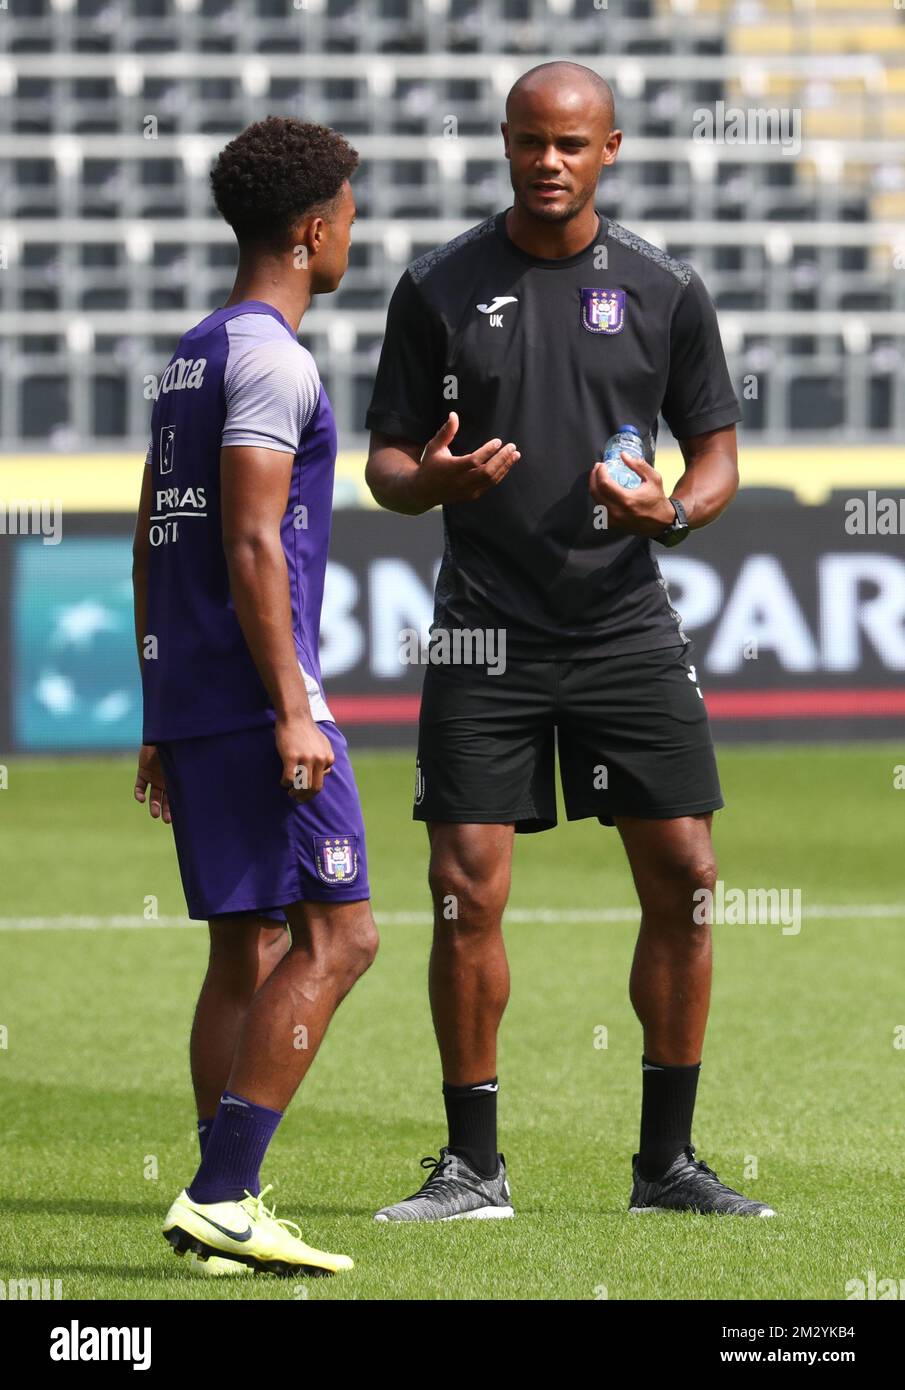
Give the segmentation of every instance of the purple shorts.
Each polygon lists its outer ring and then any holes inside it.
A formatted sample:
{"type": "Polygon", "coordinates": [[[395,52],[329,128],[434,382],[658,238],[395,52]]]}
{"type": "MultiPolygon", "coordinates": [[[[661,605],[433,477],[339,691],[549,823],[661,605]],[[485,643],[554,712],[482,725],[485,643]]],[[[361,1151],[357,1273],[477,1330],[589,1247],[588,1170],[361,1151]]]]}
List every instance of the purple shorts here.
{"type": "Polygon", "coordinates": [[[282,770],[271,724],[227,733],[158,743],[173,819],[173,831],[189,916],[205,920],[218,915],[251,912],[280,921],[286,918],[280,907],[299,901],[340,902],[370,898],[362,812],[345,739],[334,723],[320,722],[318,726],[334,747],[335,761],[321,792],[304,804],[294,801],[280,785],[282,770]]]}

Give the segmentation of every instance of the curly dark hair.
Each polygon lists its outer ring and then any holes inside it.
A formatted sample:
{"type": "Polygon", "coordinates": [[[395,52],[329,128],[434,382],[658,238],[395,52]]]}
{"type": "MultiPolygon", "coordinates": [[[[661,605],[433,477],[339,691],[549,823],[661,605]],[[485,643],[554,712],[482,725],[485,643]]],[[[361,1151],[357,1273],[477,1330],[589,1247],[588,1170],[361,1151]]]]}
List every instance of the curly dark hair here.
{"type": "Polygon", "coordinates": [[[314,210],[329,207],[359,164],[359,155],[339,133],[327,127],[290,118],[271,116],[246,128],[221,151],[209,176],[216,208],[235,233],[240,244],[256,244],[275,251],[285,250],[291,243],[291,229],[299,219],[314,210]]]}

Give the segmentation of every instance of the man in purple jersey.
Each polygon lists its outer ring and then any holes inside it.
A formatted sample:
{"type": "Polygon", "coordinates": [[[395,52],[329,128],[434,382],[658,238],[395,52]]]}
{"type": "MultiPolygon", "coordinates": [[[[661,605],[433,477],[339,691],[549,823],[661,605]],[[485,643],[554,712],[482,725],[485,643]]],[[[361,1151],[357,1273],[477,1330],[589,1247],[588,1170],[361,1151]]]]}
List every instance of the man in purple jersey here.
{"type": "Polygon", "coordinates": [[[271,117],[243,132],[222,151],[210,175],[217,209],[237,234],[240,261],[230,300],[183,336],[160,381],[134,544],[135,617],[144,695],[144,731],[134,796],[172,825],[189,915],[210,922],[210,960],[192,1028],[191,1061],[203,1159],[195,1177],[170,1208],[163,1232],[176,1251],[206,1273],[331,1273],[352,1267],[351,1259],[311,1248],[264,1204],[258,1169],[280,1119],[312,1061],[332,1015],[376,954],[362,815],[345,742],[324,699],[317,644],[331,519],[337,430],[313,359],[295,335],[313,294],[335,291],[347,268],[354,200],[349,182],[359,158],[339,134],[320,126],[271,117]]]}

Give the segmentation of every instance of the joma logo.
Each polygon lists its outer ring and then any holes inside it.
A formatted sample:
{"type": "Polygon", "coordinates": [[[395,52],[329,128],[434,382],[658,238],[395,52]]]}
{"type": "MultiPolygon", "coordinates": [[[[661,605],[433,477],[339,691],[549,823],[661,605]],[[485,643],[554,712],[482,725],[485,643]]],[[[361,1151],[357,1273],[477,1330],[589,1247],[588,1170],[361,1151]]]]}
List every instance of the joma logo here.
{"type": "Polygon", "coordinates": [[[518,303],[516,296],[495,296],[489,303],[475,305],[480,312],[488,316],[490,327],[503,327],[503,316],[499,311],[505,306],[511,303],[518,303]]]}

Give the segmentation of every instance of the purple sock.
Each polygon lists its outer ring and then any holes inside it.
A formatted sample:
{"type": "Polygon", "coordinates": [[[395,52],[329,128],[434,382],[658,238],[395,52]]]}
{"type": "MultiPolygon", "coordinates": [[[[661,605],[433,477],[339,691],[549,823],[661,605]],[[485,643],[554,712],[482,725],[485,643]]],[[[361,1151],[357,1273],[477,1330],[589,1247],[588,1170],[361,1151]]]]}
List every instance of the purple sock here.
{"type": "Polygon", "coordinates": [[[202,1158],[203,1159],[213,1122],[213,1117],[206,1119],[198,1119],[197,1124],[199,1144],[202,1158]]]}
{"type": "Polygon", "coordinates": [[[203,1204],[241,1200],[247,1191],[256,1196],[260,1190],[259,1169],[268,1146],[282,1117],[282,1112],[254,1104],[232,1093],[224,1092],[208,1134],[200,1167],[188,1191],[191,1200],[203,1204]]]}

